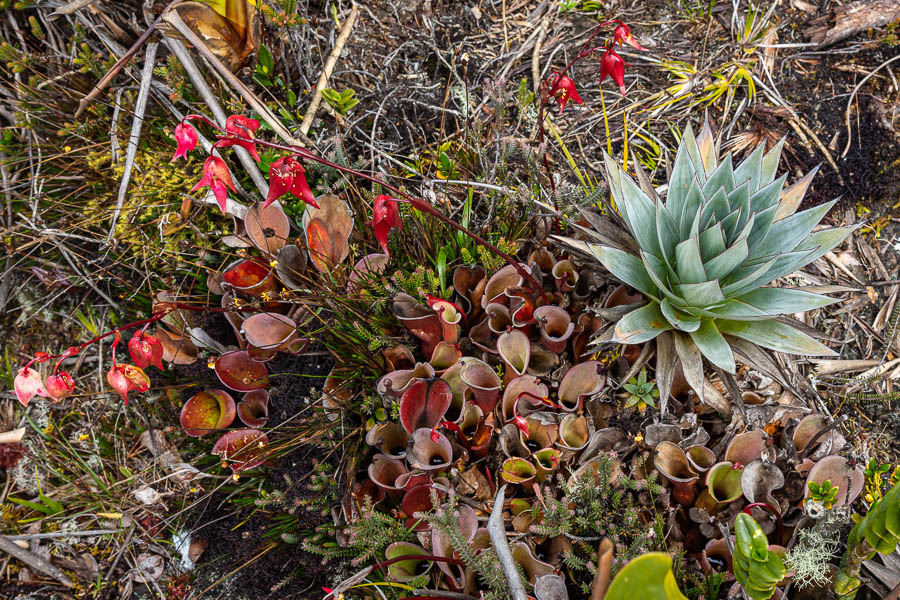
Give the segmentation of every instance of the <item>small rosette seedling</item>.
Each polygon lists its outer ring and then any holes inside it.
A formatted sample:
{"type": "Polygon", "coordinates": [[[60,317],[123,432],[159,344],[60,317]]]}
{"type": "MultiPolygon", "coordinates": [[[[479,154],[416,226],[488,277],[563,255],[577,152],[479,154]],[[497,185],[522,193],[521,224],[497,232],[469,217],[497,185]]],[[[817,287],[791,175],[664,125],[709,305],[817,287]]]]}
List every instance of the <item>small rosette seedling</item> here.
{"type": "Polygon", "coordinates": [[[656,407],[656,400],[659,396],[659,392],[655,385],[655,382],[649,381],[648,383],[646,370],[644,367],[637,377],[632,377],[628,383],[623,384],[623,388],[630,394],[625,403],[625,408],[636,407],[642,414],[647,407],[656,407]]]}

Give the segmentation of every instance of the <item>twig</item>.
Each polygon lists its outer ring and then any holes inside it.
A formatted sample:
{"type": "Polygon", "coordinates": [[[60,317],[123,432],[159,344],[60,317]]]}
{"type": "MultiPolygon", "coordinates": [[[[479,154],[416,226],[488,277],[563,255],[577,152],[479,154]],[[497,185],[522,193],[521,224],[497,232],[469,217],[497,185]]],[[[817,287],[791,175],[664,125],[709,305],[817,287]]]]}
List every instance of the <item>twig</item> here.
{"type": "Polygon", "coordinates": [[[65,532],[61,531],[46,533],[29,534],[19,535],[8,535],[4,537],[9,540],[29,540],[52,539],[70,537],[80,537],[106,535],[111,534],[118,533],[120,530],[104,529],[96,530],[73,531],[65,532]]]}
{"type": "MultiPolygon", "coordinates": [[[[182,41],[172,38],[164,38],[165,43],[178,59],[192,83],[212,113],[220,126],[224,126],[226,119],[225,113],[217,99],[208,86],[199,69],[182,41]]],[[[261,173],[255,161],[244,148],[235,147],[239,160],[251,177],[262,197],[267,197],[269,187],[261,173]]]]}
{"type": "Polygon", "coordinates": [[[107,245],[111,243],[113,239],[117,223],[130,181],[138,146],[151,85],[155,60],[158,47],[158,41],[147,44],[143,71],[134,113],[134,118],[128,144],[123,175],[119,187],[117,201],[113,213],[109,232],[106,241],[107,245]]]}
{"type": "Polygon", "coordinates": [[[900,54],[884,62],[876,68],[865,77],[855,86],[850,95],[845,113],[845,122],[847,129],[848,139],[845,148],[840,157],[843,159],[849,151],[852,141],[852,133],[850,121],[850,113],[853,102],[857,94],[863,85],[881,69],[895,61],[900,59],[900,54]]]}
{"type": "Polygon", "coordinates": [[[322,72],[314,90],[312,99],[301,124],[300,130],[303,135],[307,135],[322,99],[322,92],[329,80],[338,59],[352,31],[358,16],[358,6],[353,6],[349,16],[345,20],[344,24],[333,49],[327,58],[322,72]]]}
{"type": "Polygon", "coordinates": [[[540,26],[540,31],[533,50],[531,65],[533,84],[533,91],[537,96],[540,92],[541,77],[540,74],[540,56],[542,49],[543,43],[548,32],[548,27],[550,16],[549,14],[542,19],[540,26]]]}
{"type": "Polygon", "coordinates": [[[6,536],[0,536],[0,550],[4,551],[34,570],[40,571],[56,580],[65,586],[70,588],[74,587],[73,582],[59,569],[41,557],[19,546],[13,542],[6,536]]]}
{"type": "MultiPolygon", "coordinates": [[[[104,76],[84,98],[79,102],[79,106],[74,115],[75,119],[79,118],[89,104],[110,84],[112,80],[125,66],[155,31],[162,17],[158,17],[124,54],[117,61],[104,76]]],[[[173,5],[180,0],[175,0],[166,10],[173,5]]]]}
{"type": "Polygon", "coordinates": [[[84,8],[97,1],[98,0],[72,0],[71,2],[53,11],[48,17],[51,19],[55,18],[59,16],[71,14],[82,8],[84,8]]]}
{"type": "Polygon", "coordinates": [[[500,562],[509,585],[509,592],[514,600],[527,600],[528,597],[523,584],[519,576],[518,569],[510,551],[503,522],[502,514],[506,485],[502,485],[497,492],[487,527],[491,541],[500,562]]]}

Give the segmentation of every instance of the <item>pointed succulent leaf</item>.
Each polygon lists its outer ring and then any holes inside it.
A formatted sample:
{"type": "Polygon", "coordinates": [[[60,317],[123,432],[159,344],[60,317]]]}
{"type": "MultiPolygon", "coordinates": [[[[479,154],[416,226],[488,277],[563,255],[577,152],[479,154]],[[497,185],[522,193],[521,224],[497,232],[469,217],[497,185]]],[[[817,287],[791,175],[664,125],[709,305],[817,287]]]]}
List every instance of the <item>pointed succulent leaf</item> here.
{"type": "Polygon", "coordinates": [[[723,278],[734,271],[738,267],[747,259],[749,252],[747,241],[742,239],[737,242],[722,253],[712,258],[705,263],[705,268],[709,278],[717,280],[723,278]]]}
{"type": "Polygon", "coordinates": [[[634,598],[635,590],[641,590],[641,597],[647,600],[688,600],[679,589],[672,568],[672,558],[668,554],[660,552],[650,552],[642,555],[630,561],[618,574],[612,582],[605,596],[606,600],[626,600],[634,598]]]}
{"type": "Polygon", "coordinates": [[[835,204],[836,200],[806,210],[776,222],[772,223],[766,236],[757,246],[753,247],[753,256],[757,257],[775,254],[781,251],[793,250],[800,242],[807,238],[814,228],[835,204]]]}
{"type": "Polygon", "coordinates": [[[657,287],[650,277],[644,264],[636,257],[619,249],[597,245],[591,245],[591,249],[599,261],[617,278],[653,299],[658,301],[659,293],[657,287]]]}
{"type": "Polygon", "coordinates": [[[836,356],[837,354],[826,346],[804,333],[790,326],[774,320],[764,321],[736,321],[720,319],[716,321],[721,332],[739,337],[764,347],[780,352],[803,355],[820,356],[836,356]]]}
{"type": "Polygon", "coordinates": [[[666,200],[666,205],[672,215],[679,223],[681,230],[684,230],[682,217],[689,197],[695,198],[698,206],[702,197],[701,188],[696,182],[693,163],[688,155],[686,148],[679,146],[670,179],[666,200]]]}
{"type": "Polygon", "coordinates": [[[750,196],[750,207],[753,212],[759,212],[772,206],[777,205],[785,182],[788,174],[783,174],[781,177],[765,185],[750,196]]]}
{"type": "Polygon", "coordinates": [[[697,394],[702,402],[704,399],[704,384],[702,355],[699,349],[688,334],[677,332],[672,332],[675,343],[675,350],[682,363],[682,368],[686,381],[697,394]]]}
{"type": "Polygon", "coordinates": [[[726,240],[721,223],[717,222],[699,234],[699,244],[701,253],[701,257],[704,263],[713,257],[725,251],[727,247],[726,240]]]}
{"type": "Polygon", "coordinates": [[[658,304],[652,303],[628,313],[615,326],[615,341],[620,343],[637,344],[651,340],[662,332],[672,328],[661,312],[658,304]]]}
{"type": "Polygon", "coordinates": [[[749,180],[750,185],[749,190],[752,196],[759,188],[759,184],[761,176],[761,165],[764,147],[760,144],[735,170],[734,177],[737,186],[749,180]]]}
{"type": "Polygon", "coordinates": [[[724,302],[726,298],[718,281],[713,280],[701,283],[691,284],[679,284],[675,286],[675,292],[679,297],[683,299],[682,304],[686,304],[689,306],[712,306],[724,302]]]}
{"type": "Polygon", "coordinates": [[[671,304],[667,298],[664,298],[659,306],[662,313],[668,322],[675,328],[681,331],[689,332],[696,331],[700,326],[700,318],[685,312],[679,310],[671,304]]]}
{"type": "Polygon", "coordinates": [[[680,233],[678,225],[663,203],[659,202],[656,205],[656,228],[661,250],[661,255],[670,271],[675,268],[673,262],[675,249],[680,240],[680,233]]]}
{"type": "Polygon", "coordinates": [[[689,334],[691,338],[705,357],[718,367],[730,373],[735,373],[736,369],[733,353],[728,343],[722,336],[712,319],[702,319],[699,328],[689,334]]]}
{"type": "Polygon", "coordinates": [[[706,180],[706,172],[703,163],[703,161],[697,140],[691,126],[688,126],[684,133],[679,145],[679,147],[684,147],[691,160],[693,170],[702,183],[706,180]]]}
{"type": "Polygon", "coordinates": [[[733,210],[739,210],[739,216],[736,222],[728,229],[725,232],[727,236],[734,236],[747,222],[752,214],[750,207],[750,202],[749,183],[745,183],[734,188],[728,195],[729,204],[733,210]]]}
{"type": "Polygon", "coordinates": [[[699,236],[692,236],[676,245],[675,257],[677,273],[682,283],[701,283],[709,280],[703,264],[700,249],[699,236]]]}
{"type": "Polygon", "coordinates": [[[761,174],[760,185],[765,185],[774,180],[784,144],[786,140],[786,136],[784,136],[764,155],[761,164],[761,174]]]}
{"type": "Polygon", "coordinates": [[[798,313],[823,307],[839,301],[838,299],[800,290],[765,287],[756,289],[741,296],[728,301],[723,306],[712,309],[713,312],[730,319],[743,320],[772,317],[777,315],[798,313]]]}
{"type": "Polygon", "coordinates": [[[819,167],[816,166],[799,180],[782,192],[776,212],[775,217],[776,221],[783,219],[795,213],[799,207],[808,188],[819,167]]]}
{"type": "Polygon", "coordinates": [[[734,176],[734,172],[731,153],[728,153],[725,158],[721,161],[703,186],[703,194],[708,197],[712,196],[715,192],[724,187],[725,193],[730,193],[735,187],[734,176]]]}
{"type": "Polygon", "coordinates": [[[699,223],[700,230],[704,230],[714,223],[723,219],[730,211],[730,207],[727,198],[726,190],[720,187],[715,193],[708,197],[702,208],[699,223]]]}
{"type": "Polygon", "coordinates": [[[628,175],[620,175],[621,194],[615,198],[618,207],[623,214],[623,218],[627,213],[627,220],[630,229],[641,248],[657,256],[662,254],[656,229],[656,208],[654,203],[628,175]]]}

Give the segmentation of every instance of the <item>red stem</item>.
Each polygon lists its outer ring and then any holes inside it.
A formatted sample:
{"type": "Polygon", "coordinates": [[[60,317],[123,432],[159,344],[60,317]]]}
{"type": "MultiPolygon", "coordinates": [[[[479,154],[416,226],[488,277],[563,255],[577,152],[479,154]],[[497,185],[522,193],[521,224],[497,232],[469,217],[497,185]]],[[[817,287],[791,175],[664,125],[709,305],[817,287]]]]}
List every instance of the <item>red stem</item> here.
{"type": "MultiPolygon", "coordinates": [[[[63,359],[76,355],[85,348],[107,337],[118,334],[127,329],[148,325],[152,323],[157,322],[176,309],[197,312],[212,312],[216,313],[227,312],[232,310],[253,312],[260,310],[255,307],[239,307],[234,309],[219,307],[203,307],[180,303],[166,303],[170,306],[154,314],[147,318],[132,322],[121,326],[99,335],[77,346],[67,348],[63,353],[54,355],[41,352],[26,364],[26,369],[36,362],[41,363],[51,359],[60,359],[55,368],[54,373],[58,372],[59,366],[63,359]]],[[[113,345],[113,351],[118,343],[116,340],[113,345]]],[[[113,361],[115,366],[114,352],[113,361]]]]}
{"type": "MultiPolygon", "coordinates": [[[[255,138],[249,138],[248,142],[269,148],[289,152],[306,159],[314,161],[344,173],[352,175],[377,184],[394,193],[416,210],[431,215],[447,225],[468,236],[480,245],[488,249],[505,260],[508,264],[512,265],[519,274],[532,285],[541,296],[545,303],[549,305],[551,301],[537,281],[516,259],[504,252],[495,245],[466,228],[441,213],[426,201],[410,195],[378,178],[338,164],[321,157],[300,146],[278,144],[255,138]]],[[[192,114],[186,116],[182,121],[195,120],[200,120],[220,131],[226,131],[202,115],[192,114]]]]}

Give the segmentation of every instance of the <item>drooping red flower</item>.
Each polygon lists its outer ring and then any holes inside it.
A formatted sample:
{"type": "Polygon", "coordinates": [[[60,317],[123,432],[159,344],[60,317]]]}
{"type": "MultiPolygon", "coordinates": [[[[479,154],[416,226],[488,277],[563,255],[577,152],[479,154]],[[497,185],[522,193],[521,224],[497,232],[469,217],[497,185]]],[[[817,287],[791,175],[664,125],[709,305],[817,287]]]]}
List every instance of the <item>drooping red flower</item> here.
{"type": "Polygon", "coordinates": [[[373,218],[370,224],[373,228],[376,238],[379,242],[385,254],[389,254],[387,243],[389,234],[391,229],[402,229],[402,222],[397,201],[393,198],[387,195],[382,194],[375,198],[373,209],[373,218]]]}
{"type": "Polygon", "coordinates": [[[74,392],[75,384],[71,376],[66,371],[61,371],[56,374],[49,376],[46,381],[45,388],[48,396],[57,402],[69,396],[74,392]]]}
{"type": "Polygon", "coordinates": [[[138,329],[128,343],[128,349],[133,362],[138,368],[145,369],[151,365],[156,367],[161,370],[165,370],[162,363],[163,347],[161,342],[156,338],[138,329]]]}
{"type": "Polygon", "coordinates": [[[14,388],[16,396],[22,405],[27,407],[30,400],[36,395],[47,396],[43,381],[40,374],[35,370],[28,367],[22,367],[18,372],[14,380],[14,388]]]}
{"type": "Polygon", "coordinates": [[[530,435],[529,426],[527,420],[523,417],[517,414],[512,420],[515,425],[526,437],[530,435]]]}
{"type": "Polygon", "coordinates": [[[604,81],[607,76],[611,77],[618,86],[622,94],[625,95],[626,91],[624,80],[625,62],[615,51],[612,46],[608,46],[601,59],[600,84],[604,81]]]}
{"type": "Polygon", "coordinates": [[[133,365],[125,364],[118,364],[111,367],[107,374],[107,380],[110,385],[122,398],[126,405],[128,404],[128,395],[129,391],[145,392],[149,389],[150,383],[149,379],[143,370],[133,365]]]}
{"type": "Polygon", "coordinates": [[[559,73],[556,73],[551,76],[550,90],[550,94],[557,99],[560,109],[561,114],[566,104],[570,99],[579,104],[585,104],[576,90],[574,81],[570,78],[559,73]]]}
{"type": "Polygon", "coordinates": [[[182,122],[177,125],[174,130],[174,134],[177,144],[176,152],[170,162],[174,162],[178,158],[182,157],[186,158],[188,152],[193,150],[196,146],[198,140],[198,136],[195,128],[188,123],[182,122]]]}
{"type": "Polygon", "coordinates": [[[614,31],[614,43],[619,43],[620,45],[627,44],[638,50],[648,50],[641,46],[634,38],[630,31],[630,28],[625,24],[620,22],[616,27],[614,31]]]}
{"type": "Polygon", "coordinates": [[[218,148],[236,146],[244,148],[259,163],[260,157],[253,141],[254,133],[260,126],[259,121],[240,115],[231,115],[226,120],[225,128],[226,130],[226,135],[220,138],[213,146],[218,148]]]}
{"type": "Polygon", "coordinates": [[[204,187],[209,186],[216,198],[221,211],[225,212],[227,196],[227,188],[236,193],[236,190],[232,178],[224,161],[220,158],[211,156],[206,159],[203,169],[203,176],[191,190],[192,192],[204,187]]]}
{"type": "Polygon", "coordinates": [[[289,193],[306,203],[319,208],[305,178],[305,170],[301,164],[291,156],[285,156],[272,163],[269,170],[269,190],[264,207],[268,206],[282,195],[289,193]]]}

